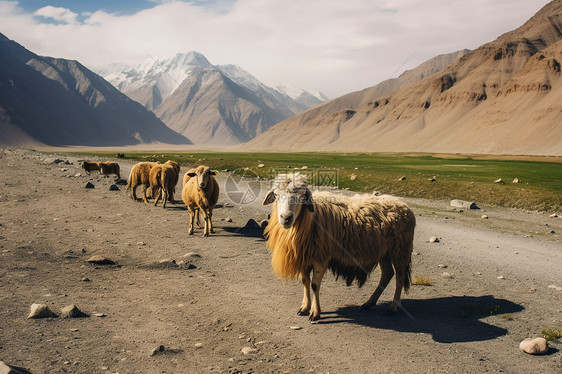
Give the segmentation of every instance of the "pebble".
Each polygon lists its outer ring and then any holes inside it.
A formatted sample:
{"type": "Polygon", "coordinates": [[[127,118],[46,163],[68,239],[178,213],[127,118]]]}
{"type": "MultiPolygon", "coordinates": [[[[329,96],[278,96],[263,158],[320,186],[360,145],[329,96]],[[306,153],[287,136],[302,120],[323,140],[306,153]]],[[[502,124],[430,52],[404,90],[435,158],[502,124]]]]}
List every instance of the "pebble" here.
{"type": "Polygon", "coordinates": [[[490,218],[486,215],[482,215],[481,218],[483,219],[487,219],[490,218]]]}
{"type": "Polygon", "coordinates": [[[444,278],[448,279],[452,279],[453,277],[453,275],[447,272],[443,272],[441,276],[444,278]]]}
{"type": "Polygon", "coordinates": [[[249,347],[243,347],[241,350],[241,352],[245,355],[251,354],[255,354],[259,351],[258,350],[257,348],[249,347]]]}
{"type": "Polygon", "coordinates": [[[501,184],[505,184],[505,182],[500,178],[496,180],[495,179],[494,183],[501,184]]]}
{"type": "Polygon", "coordinates": [[[406,177],[405,176],[401,176],[398,180],[398,181],[402,181],[406,180],[406,177]]]}
{"type": "Polygon", "coordinates": [[[537,338],[527,338],[522,341],[519,346],[520,350],[526,353],[535,355],[539,354],[543,354],[547,352],[548,348],[548,342],[542,336],[537,338]]]}
{"type": "Polygon", "coordinates": [[[55,313],[51,311],[49,307],[45,304],[35,304],[35,303],[31,305],[30,309],[30,313],[27,318],[31,319],[46,318],[54,318],[58,317],[55,313]]]}
{"type": "Polygon", "coordinates": [[[106,317],[106,314],[102,313],[93,313],[92,315],[96,317],[100,317],[101,318],[106,317]]]}
{"type": "Polygon", "coordinates": [[[443,264],[439,264],[438,267],[441,268],[447,268],[448,266],[443,264]]]}
{"type": "Polygon", "coordinates": [[[497,279],[501,279],[502,280],[506,278],[502,275],[501,275],[497,277],[497,279]]]}
{"type": "Polygon", "coordinates": [[[440,242],[439,238],[438,238],[434,236],[435,237],[431,237],[429,240],[430,243],[438,243],[440,242]]]}
{"type": "Polygon", "coordinates": [[[350,176],[350,180],[353,181],[357,179],[357,175],[353,174],[350,176]]]}
{"type": "Polygon", "coordinates": [[[553,218],[557,218],[559,216],[555,213],[554,213],[549,216],[549,217],[553,218]]]}
{"type": "Polygon", "coordinates": [[[154,356],[161,353],[165,351],[165,349],[164,345],[159,345],[159,346],[155,348],[151,351],[150,356],[154,356]]]}
{"type": "Polygon", "coordinates": [[[89,317],[88,315],[80,310],[74,305],[69,305],[61,309],[61,317],[64,318],[78,318],[89,317]]]}
{"type": "Polygon", "coordinates": [[[87,262],[98,265],[112,265],[116,264],[114,261],[106,257],[99,255],[95,255],[86,260],[86,262],[87,262]]]}
{"type": "Polygon", "coordinates": [[[263,168],[265,165],[263,163],[259,163],[261,164],[258,164],[258,168],[263,168]]]}
{"type": "Polygon", "coordinates": [[[193,346],[198,349],[203,348],[203,343],[197,343],[193,346]]]}
{"type": "Polygon", "coordinates": [[[293,330],[300,330],[303,328],[299,326],[290,326],[290,329],[293,330]]]}
{"type": "Polygon", "coordinates": [[[232,218],[228,217],[226,218],[226,222],[233,222],[232,218]]]}

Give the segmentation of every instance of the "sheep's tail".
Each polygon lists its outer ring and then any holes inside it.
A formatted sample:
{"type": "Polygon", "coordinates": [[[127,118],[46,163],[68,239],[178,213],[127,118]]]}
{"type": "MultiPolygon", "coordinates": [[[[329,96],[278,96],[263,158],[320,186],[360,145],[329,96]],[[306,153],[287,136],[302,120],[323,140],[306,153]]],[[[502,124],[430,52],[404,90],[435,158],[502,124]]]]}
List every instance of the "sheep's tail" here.
{"type": "Polygon", "coordinates": [[[408,292],[412,283],[412,279],[411,274],[412,269],[411,262],[410,262],[407,267],[405,276],[404,277],[403,286],[404,292],[408,292]]]}
{"type": "Polygon", "coordinates": [[[132,178],[132,173],[131,173],[128,178],[127,182],[127,186],[126,188],[127,190],[131,190],[132,189],[132,185],[133,181],[132,182],[133,176],[132,178]]]}

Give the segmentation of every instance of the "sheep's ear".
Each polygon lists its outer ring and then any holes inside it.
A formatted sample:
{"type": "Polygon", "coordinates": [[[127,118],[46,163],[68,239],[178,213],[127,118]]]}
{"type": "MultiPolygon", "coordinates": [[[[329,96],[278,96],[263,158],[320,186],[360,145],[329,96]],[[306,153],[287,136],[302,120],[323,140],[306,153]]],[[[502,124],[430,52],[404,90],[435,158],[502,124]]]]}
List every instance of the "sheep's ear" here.
{"type": "Polygon", "coordinates": [[[274,202],[276,198],[275,194],[273,190],[270,190],[267,194],[265,198],[264,199],[262,204],[265,206],[265,205],[269,205],[273,203],[274,202]]]}
{"type": "Polygon", "coordinates": [[[214,170],[209,173],[214,176],[218,175],[218,171],[214,170]]]}
{"type": "Polygon", "coordinates": [[[192,173],[188,173],[186,174],[190,177],[195,177],[197,174],[194,172],[190,172],[192,173]]]}
{"type": "Polygon", "coordinates": [[[308,189],[307,189],[305,194],[305,198],[304,207],[311,212],[314,212],[314,205],[313,203],[311,191],[308,189]]]}

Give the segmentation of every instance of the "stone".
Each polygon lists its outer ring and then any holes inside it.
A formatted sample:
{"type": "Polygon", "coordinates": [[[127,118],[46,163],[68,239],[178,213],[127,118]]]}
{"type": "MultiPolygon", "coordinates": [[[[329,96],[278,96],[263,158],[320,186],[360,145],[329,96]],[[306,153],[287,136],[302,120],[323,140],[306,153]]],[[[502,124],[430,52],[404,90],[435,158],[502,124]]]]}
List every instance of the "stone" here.
{"type": "Polygon", "coordinates": [[[261,227],[254,219],[249,219],[246,224],[245,227],[245,228],[250,229],[257,229],[261,227]]]}
{"type": "Polygon", "coordinates": [[[350,180],[353,181],[357,179],[357,175],[353,174],[350,176],[350,180]]]}
{"type": "Polygon", "coordinates": [[[405,176],[401,176],[398,180],[398,181],[402,181],[406,180],[406,177],[405,176]]]}
{"type": "Polygon", "coordinates": [[[494,183],[501,184],[505,184],[505,182],[500,178],[496,180],[495,179],[494,183]]]}
{"type": "Polygon", "coordinates": [[[61,318],[82,318],[89,317],[89,315],[81,311],[74,305],[69,305],[61,309],[61,318]]]}
{"type": "Polygon", "coordinates": [[[452,279],[453,277],[453,275],[447,272],[443,272],[441,276],[444,278],[448,279],[452,279]]]}
{"type": "Polygon", "coordinates": [[[483,219],[487,219],[490,218],[486,215],[482,215],[481,218],[483,219]]]}
{"type": "Polygon", "coordinates": [[[549,216],[549,217],[553,218],[557,218],[558,217],[557,213],[554,213],[549,216]]]}
{"type": "Polygon", "coordinates": [[[110,191],[120,191],[119,187],[115,184],[112,184],[109,188],[110,191]]]}
{"type": "Polygon", "coordinates": [[[258,353],[258,349],[257,348],[249,347],[243,347],[241,350],[241,352],[245,355],[254,354],[258,353]]]}
{"type": "Polygon", "coordinates": [[[439,238],[438,238],[434,236],[430,238],[429,241],[431,243],[438,243],[440,242],[439,238]]]}
{"type": "Polygon", "coordinates": [[[501,275],[497,277],[497,279],[504,280],[505,278],[505,277],[501,275]]]}
{"type": "Polygon", "coordinates": [[[81,173],[78,173],[73,176],[75,177],[81,177],[81,173]]]}
{"type": "Polygon", "coordinates": [[[453,201],[452,199],[450,204],[452,207],[470,209],[479,209],[477,205],[474,202],[455,199],[453,201]]]}
{"type": "Polygon", "coordinates": [[[150,356],[154,356],[162,353],[166,350],[165,349],[164,345],[158,345],[160,346],[156,347],[151,351],[150,356]]]}
{"type": "Polygon", "coordinates": [[[433,182],[437,181],[436,180],[436,176],[431,177],[433,178],[428,178],[428,181],[433,182]]]}
{"type": "Polygon", "coordinates": [[[114,261],[106,257],[99,255],[95,255],[86,260],[86,262],[87,262],[98,265],[112,265],[116,264],[114,261]]]}
{"type": "Polygon", "coordinates": [[[86,183],[85,188],[90,189],[96,188],[95,187],[91,182],[87,182],[87,185],[86,183]]]}
{"type": "Polygon", "coordinates": [[[517,179],[519,178],[514,178],[512,182],[513,183],[521,183],[521,180],[517,179]]]}
{"type": "Polygon", "coordinates": [[[293,330],[300,330],[303,328],[299,326],[290,326],[290,329],[293,330]]]}
{"type": "Polygon", "coordinates": [[[32,373],[27,370],[19,367],[12,366],[7,364],[2,361],[0,361],[0,374],[30,374],[32,373]]]}
{"type": "Polygon", "coordinates": [[[259,163],[261,164],[258,164],[258,168],[263,168],[265,165],[263,163],[259,163]]]}
{"type": "Polygon", "coordinates": [[[197,343],[193,346],[198,349],[204,348],[203,347],[203,343],[197,343]]]}
{"type": "Polygon", "coordinates": [[[232,218],[228,217],[226,218],[226,222],[233,222],[232,218]]]}
{"type": "Polygon", "coordinates": [[[534,355],[543,354],[548,351],[548,343],[545,338],[539,337],[537,338],[527,338],[522,341],[519,346],[520,350],[526,353],[534,355]]]}
{"type": "Polygon", "coordinates": [[[45,304],[32,304],[30,308],[30,313],[27,318],[31,319],[46,318],[54,318],[58,317],[55,313],[51,311],[49,307],[45,304]]]}
{"type": "Polygon", "coordinates": [[[438,267],[441,268],[447,268],[448,266],[443,264],[439,264],[438,267]]]}

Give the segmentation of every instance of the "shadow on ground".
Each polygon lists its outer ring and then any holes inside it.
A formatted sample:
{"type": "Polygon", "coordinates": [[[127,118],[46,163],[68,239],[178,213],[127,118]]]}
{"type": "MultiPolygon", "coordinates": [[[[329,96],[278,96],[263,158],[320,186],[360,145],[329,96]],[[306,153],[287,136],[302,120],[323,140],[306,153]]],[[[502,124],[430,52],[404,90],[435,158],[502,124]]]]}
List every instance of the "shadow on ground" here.
{"type": "Polygon", "coordinates": [[[329,324],[334,323],[350,323],[380,329],[387,329],[401,332],[424,333],[430,334],[435,342],[446,343],[492,340],[509,332],[505,329],[479,320],[485,317],[520,312],[524,307],[508,300],[502,299],[497,299],[490,295],[480,296],[449,297],[428,299],[406,299],[402,301],[403,309],[394,315],[385,315],[389,303],[382,303],[367,311],[362,310],[357,306],[347,306],[332,312],[323,313],[319,323],[329,324]]]}

